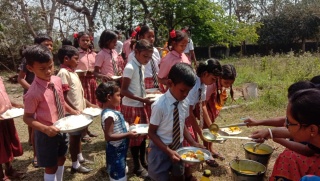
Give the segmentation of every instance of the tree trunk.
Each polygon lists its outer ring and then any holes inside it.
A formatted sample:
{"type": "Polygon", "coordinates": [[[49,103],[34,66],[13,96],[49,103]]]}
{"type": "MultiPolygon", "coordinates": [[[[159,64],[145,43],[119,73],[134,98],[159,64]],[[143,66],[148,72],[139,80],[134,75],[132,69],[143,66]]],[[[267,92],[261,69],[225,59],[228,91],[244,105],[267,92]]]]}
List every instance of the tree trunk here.
{"type": "Polygon", "coordinates": [[[19,2],[23,16],[25,20],[26,24],[31,35],[35,38],[37,36],[30,22],[30,20],[28,16],[28,13],[26,9],[24,0],[19,0],[19,2]]]}
{"type": "Polygon", "coordinates": [[[305,49],[306,39],[304,37],[302,40],[302,53],[305,53],[305,49]]]}

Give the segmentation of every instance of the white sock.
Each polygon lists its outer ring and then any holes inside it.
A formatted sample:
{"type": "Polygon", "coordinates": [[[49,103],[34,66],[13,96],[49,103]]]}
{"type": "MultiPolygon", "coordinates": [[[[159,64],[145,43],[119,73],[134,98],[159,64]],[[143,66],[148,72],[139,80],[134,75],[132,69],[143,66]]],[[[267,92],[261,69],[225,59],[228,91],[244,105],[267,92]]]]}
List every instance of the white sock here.
{"type": "Polygon", "coordinates": [[[78,154],[77,157],[79,161],[85,160],[84,159],[82,153],[82,152],[78,154]]]}
{"type": "Polygon", "coordinates": [[[58,168],[55,175],[56,175],[56,180],[58,181],[62,181],[63,179],[64,170],[64,166],[58,166],[58,168]]]}
{"type": "Polygon", "coordinates": [[[44,177],[44,181],[55,181],[56,179],[56,175],[54,174],[46,174],[45,172],[44,177]]]}
{"type": "Polygon", "coordinates": [[[72,162],[72,167],[76,169],[80,167],[80,164],[78,160],[76,162],[72,162]]]}

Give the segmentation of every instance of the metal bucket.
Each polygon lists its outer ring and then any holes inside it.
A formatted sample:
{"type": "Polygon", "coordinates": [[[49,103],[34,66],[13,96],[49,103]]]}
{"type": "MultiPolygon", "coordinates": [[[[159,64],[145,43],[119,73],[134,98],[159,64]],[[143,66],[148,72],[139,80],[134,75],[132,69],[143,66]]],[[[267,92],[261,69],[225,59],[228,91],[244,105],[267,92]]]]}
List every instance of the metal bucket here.
{"type": "Polygon", "coordinates": [[[266,169],[266,167],[262,164],[258,162],[250,160],[245,160],[247,159],[241,160],[235,159],[230,162],[229,165],[231,169],[233,178],[233,181],[263,181],[265,175],[266,169]]]}
{"type": "Polygon", "coordinates": [[[263,144],[263,143],[256,147],[256,151],[254,153],[253,150],[254,146],[259,143],[251,142],[250,142],[245,144],[244,143],[243,147],[245,151],[245,158],[247,159],[256,161],[262,164],[267,167],[268,165],[268,163],[272,153],[273,153],[274,149],[270,146],[266,144],[263,144]]]}

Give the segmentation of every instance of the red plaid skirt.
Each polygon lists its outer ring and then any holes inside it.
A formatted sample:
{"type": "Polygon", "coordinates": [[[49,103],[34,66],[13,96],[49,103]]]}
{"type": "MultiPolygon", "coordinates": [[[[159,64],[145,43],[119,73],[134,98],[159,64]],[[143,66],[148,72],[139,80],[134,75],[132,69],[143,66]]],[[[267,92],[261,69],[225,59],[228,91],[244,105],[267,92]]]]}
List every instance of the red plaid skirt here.
{"type": "Polygon", "coordinates": [[[23,153],[22,145],[21,144],[14,124],[14,120],[12,119],[7,119],[9,120],[4,120],[0,121],[0,164],[6,163],[12,161],[14,157],[21,156],[23,153]]]}
{"type": "MultiPolygon", "coordinates": [[[[147,89],[154,88],[154,82],[152,77],[147,77],[149,78],[145,78],[144,83],[145,81],[145,88],[147,89]]],[[[151,114],[151,105],[147,105],[145,106],[147,115],[150,120],[151,114]]]]}
{"type": "MultiPolygon", "coordinates": [[[[129,124],[129,125],[133,124],[136,117],[138,116],[140,117],[140,121],[139,124],[149,124],[149,120],[147,116],[146,111],[144,107],[133,107],[129,106],[121,105],[122,115],[123,113],[124,118],[129,124]]],[[[135,146],[140,146],[143,140],[147,138],[147,136],[138,136],[140,137],[132,138],[130,139],[130,143],[129,145],[130,147],[135,146]]]]}
{"type": "Polygon", "coordinates": [[[309,157],[301,155],[295,152],[288,149],[285,149],[278,157],[274,165],[273,171],[271,176],[269,180],[270,181],[284,180],[285,177],[285,179],[295,181],[300,180],[301,177],[305,175],[315,175],[319,176],[320,175],[320,171],[319,167],[320,163],[320,155],[316,155],[309,157]]]}
{"type": "Polygon", "coordinates": [[[82,84],[82,85],[84,92],[84,96],[90,103],[98,105],[98,102],[96,98],[95,91],[97,87],[97,84],[95,76],[93,74],[89,74],[91,75],[81,76],[79,77],[82,84]]]}
{"type": "MultiPolygon", "coordinates": [[[[189,119],[189,118],[190,117],[186,118],[185,122],[185,126],[186,126],[190,134],[195,141],[198,142],[197,134],[193,129],[193,128],[189,119]]],[[[190,146],[190,145],[186,139],[184,139],[182,145],[184,146],[182,147],[186,147],[190,146]]]]}

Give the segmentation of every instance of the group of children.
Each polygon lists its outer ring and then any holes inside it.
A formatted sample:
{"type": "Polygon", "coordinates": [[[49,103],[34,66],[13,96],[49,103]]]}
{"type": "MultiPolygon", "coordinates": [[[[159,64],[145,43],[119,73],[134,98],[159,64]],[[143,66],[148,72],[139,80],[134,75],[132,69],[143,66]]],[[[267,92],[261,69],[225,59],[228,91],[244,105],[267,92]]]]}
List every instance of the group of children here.
{"type": "MultiPolygon", "coordinates": [[[[93,52],[92,37],[86,32],[74,33],[74,46],[64,44],[58,51],[58,58],[60,62],[60,70],[54,76],[54,65],[52,53],[52,39],[48,36],[38,36],[43,38],[24,50],[24,61],[20,70],[19,81],[26,90],[23,101],[26,106],[23,120],[32,129],[30,142],[34,147],[34,155],[37,166],[45,167],[44,181],[62,180],[68,145],[72,163],[71,172],[87,173],[93,170],[82,165],[91,162],[83,157],[81,150],[81,139],[86,134],[96,136],[86,129],[68,135],[61,132],[52,124],[65,116],[79,114],[87,107],[99,107],[103,109],[101,116],[101,123],[106,142],[106,156],[107,170],[110,180],[126,180],[126,158],[129,147],[133,160],[133,173],[144,178],[149,177],[153,180],[169,180],[169,174],[178,179],[193,180],[190,166],[182,164],[180,156],[176,151],[180,147],[189,145],[202,148],[208,148],[215,156],[219,156],[208,143],[202,144],[198,140],[198,136],[202,139],[201,129],[209,126],[218,114],[217,109],[222,106],[227,96],[225,90],[230,87],[232,96],[232,85],[236,77],[236,71],[232,65],[221,65],[217,60],[211,59],[202,62],[194,69],[190,66],[191,62],[183,52],[188,44],[188,36],[185,31],[173,30],[169,33],[168,48],[170,52],[164,57],[160,58],[159,52],[153,45],[155,36],[153,31],[148,25],[136,28],[131,38],[130,49],[127,42],[123,43],[123,51],[126,55],[120,56],[115,49],[119,37],[115,32],[108,30],[103,31],[99,40],[100,53],[93,52]],[[129,125],[133,124],[138,119],[140,123],[149,124],[148,135],[140,135],[133,131],[129,131],[129,125]],[[157,88],[163,93],[155,102],[146,95],[146,89],[157,88]],[[27,78],[27,73],[34,74],[33,80],[27,78]],[[214,108],[209,106],[210,101],[213,102],[214,108]],[[98,87],[97,80],[102,82],[98,87]],[[146,144],[149,137],[148,150],[146,144]]],[[[19,152],[6,156],[7,160],[0,162],[5,163],[12,161],[13,156],[22,155],[22,148],[19,152]]],[[[1,103],[1,113],[11,108],[6,97],[7,104],[1,103]]],[[[6,176],[18,172],[10,171],[11,166],[6,164],[6,176]]],[[[212,166],[216,166],[212,157],[207,163],[212,166]]]]}

